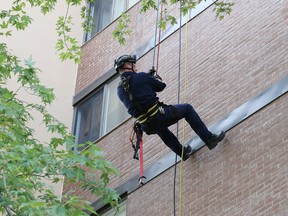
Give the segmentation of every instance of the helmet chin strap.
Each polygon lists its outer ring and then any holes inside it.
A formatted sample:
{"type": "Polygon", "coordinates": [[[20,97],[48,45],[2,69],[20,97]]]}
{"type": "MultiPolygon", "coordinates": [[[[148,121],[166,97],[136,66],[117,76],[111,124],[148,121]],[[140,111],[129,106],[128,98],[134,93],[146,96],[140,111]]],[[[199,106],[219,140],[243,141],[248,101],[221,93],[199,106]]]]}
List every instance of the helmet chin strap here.
{"type": "Polygon", "coordinates": [[[135,72],[134,67],[134,63],[132,63],[132,71],[135,72]]]}

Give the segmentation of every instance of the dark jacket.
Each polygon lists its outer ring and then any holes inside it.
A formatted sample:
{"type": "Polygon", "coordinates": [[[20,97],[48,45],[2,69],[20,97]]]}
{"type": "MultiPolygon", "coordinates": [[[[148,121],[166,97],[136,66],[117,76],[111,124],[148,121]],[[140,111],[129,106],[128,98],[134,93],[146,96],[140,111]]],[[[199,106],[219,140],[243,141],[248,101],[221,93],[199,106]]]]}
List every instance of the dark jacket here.
{"type": "MultiPolygon", "coordinates": [[[[159,98],[157,96],[156,92],[159,92],[163,90],[166,86],[166,84],[157,79],[153,76],[152,77],[149,73],[141,72],[138,73],[134,72],[125,72],[120,76],[124,76],[126,78],[129,76],[131,76],[129,84],[129,87],[132,94],[134,100],[146,111],[150,108],[157,102],[159,98]]],[[[144,113],[142,113],[137,109],[133,103],[129,98],[129,94],[125,91],[121,85],[119,85],[117,89],[117,93],[119,98],[123,103],[127,109],[129,114],[135,118],[144,113]]]]}

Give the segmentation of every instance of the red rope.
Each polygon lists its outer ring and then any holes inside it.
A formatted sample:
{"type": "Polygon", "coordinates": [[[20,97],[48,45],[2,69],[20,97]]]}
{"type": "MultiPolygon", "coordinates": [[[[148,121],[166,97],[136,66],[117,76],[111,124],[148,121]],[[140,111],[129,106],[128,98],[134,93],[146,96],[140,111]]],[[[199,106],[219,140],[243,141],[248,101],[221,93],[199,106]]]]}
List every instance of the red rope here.
{"type": "MultiPolygon", "coordinates": [[[[144,173],[143,151],[143,141],[142,139],[143,131],[140,132],[139,155],[140,173],[139,183],[139,187],[143,185],[143,179],[147,179],[146,178],[143,174],[144,173]]],[[[157,51],[156,62],[156,67],[155,69],[157,74],[159,66],[160,47],[161,27],[159,28],[158,37],[157,51]]],[[[160,13],[160,21],[162,20],[163,6],[162,2],[161,0],[160,13]]],[[[135,137],[133,133],[133,136],[131,132],[130,137],[130,142],[132,142],[133,144],[135,137]]],[[[156,42],[156,35],[157,33],[155,31],[155,44],[156,42]]],[[[154,55],[153,59],[155,59],[155,52],[154,50],[154,55]]],[[[158,24],[156,21],[156,25],[159,25],[158,24]]],[[[135,127],[134,129],[134,133],[135,133],[135,127]]],[[[155,50],[155,46],[154,44],[154,48],[155,50]]],[[[156,27],[157,30],[157,26],[156,26],[156,27]]],[[[153,65],[154,67],[154,62],[153,65]]],[[[157,19],[158,21],[158,18],[157,19]]],[[[139,128],[138,129],[139,131],[139,128]]]]}
{"type": "Polygon", "coordinates": [[[143,185],[144,184],[142,180],[143,178],[147,178],[143,175],[143,145],[142,136],[141,136],[139,154],[140,170],[139,186],[143,185]]]}

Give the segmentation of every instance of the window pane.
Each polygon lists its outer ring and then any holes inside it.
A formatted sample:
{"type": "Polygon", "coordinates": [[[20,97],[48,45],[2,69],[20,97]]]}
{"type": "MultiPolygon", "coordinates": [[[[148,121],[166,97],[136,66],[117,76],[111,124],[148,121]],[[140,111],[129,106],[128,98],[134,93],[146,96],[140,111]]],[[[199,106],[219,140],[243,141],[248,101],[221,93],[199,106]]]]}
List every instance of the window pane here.
{"type": "Polygon", "coordinates": [[[105,118],[105,122],[104,133],[107,133],[113,129],[125,120],[129,118],[129,114],[128,114],[126,109],[122,103],[119,99],[117,95],[117,89],[119,82],[119,77],[117,77],[117,78],[110,82],[106,87],[106,92],[105,97],[106,95],[106,101],[105,118]]]}
{"type": "Polygon", "coordinates": [[[100,138],[100,132],[102,117],[103,99],[103,88],[100,92],[99,90],[95,96],[94,95],[91,102],[92,104],[92,116],[91,129],[91,133],[90,140],[93,141],[98,140],[96,139],[100,138]]]}
{"type": "Polygon", "coordinates": [[[138,2],[140,0],[128,0],[128,9],[138,2]]]}
{"type": "Polygon", "coordinates": [[[76,142],[79,143],[83,143],[89,140],[89,134],[91,119],[91,108],[90,101],[87,101],[78,107],[77,117],[77,121],[76,134],[77,138],[76,142]]]}
{"type": "Polygon", "coordinates": [[[100,136],[100,125],[102,117],[103,97],[103,88],[97,92],[91,97],[77,107],[76,129],[75,133],[76,137],[76,142],[79,143],[83,143],[89,140],[89,141],[93,141],[97,140],[100,136]]]}
{"type": "Polygon", "coordinates": [[[93,19],[93,25],[91,33],[91,36],[95,35],[97,32],[101,30],[99,26],[100,21],[101,17],[101,1],[103,0],[98,0],[94,3],[95,2],[91,2],[91,12],[93,19]]]}
{"type": "MultiPolygon", "coordinates": [[[[102,0],[101,15],[101,21],[99,25],[100,29],[101,28],[100,30],[104,28],[109,24],[111,23],[112,19],[112,14],[113,0],[102,0]]],[[[98,1],[100,0],[96,0],[98,1]]]]}
{"type": "Polygon", "coordinates": [[[90,2],[90,11],[92,18],[92,22],[93,22],[92,26],[92,31],[86,34],[85,38],[86,42],[89,39],[98,32],[100,31],[108,25],[114,20],[118,18],[121,14],[123,12],[127,10],[139,1],[140,0],[97,0],[93,2],[90,2]]]}
{"type": "Polygon", "coordinates": [[[91,32],[91,36],[95,35],[96,33],[100,31],[104,28],[109,24],[111,23],[112,19],[112,14],[113,0],[98,0],[94,2],[91,2],[91,12],[93,19],[93,28],[91,32]]]}
{"type": "Polygon", "coordinates": [[[114,7],[113,16],[113,20],[117,19],[121,14],[121,13],[125,11],[125,1],[123,0],[114,0],[114,5],[113,9],[114,7]]]}

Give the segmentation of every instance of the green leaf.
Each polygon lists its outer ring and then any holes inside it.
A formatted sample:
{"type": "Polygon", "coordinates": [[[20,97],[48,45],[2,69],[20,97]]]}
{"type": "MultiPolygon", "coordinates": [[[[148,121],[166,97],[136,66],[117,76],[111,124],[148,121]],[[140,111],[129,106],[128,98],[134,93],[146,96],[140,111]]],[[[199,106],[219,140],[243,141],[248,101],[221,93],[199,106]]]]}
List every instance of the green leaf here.
{"type": "Polygon", "coordinates": [[[29,57],[29,58],[25,60],[25,65],[29,67],[33,67],[35,64],[35,63],[32,58],[32,56],[29,57]]]}

